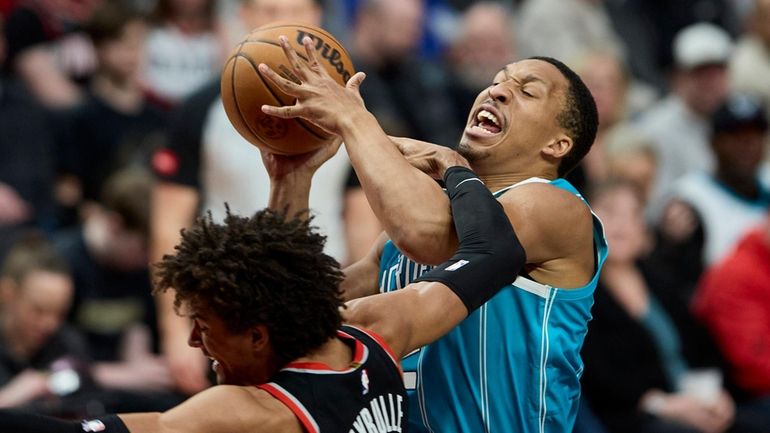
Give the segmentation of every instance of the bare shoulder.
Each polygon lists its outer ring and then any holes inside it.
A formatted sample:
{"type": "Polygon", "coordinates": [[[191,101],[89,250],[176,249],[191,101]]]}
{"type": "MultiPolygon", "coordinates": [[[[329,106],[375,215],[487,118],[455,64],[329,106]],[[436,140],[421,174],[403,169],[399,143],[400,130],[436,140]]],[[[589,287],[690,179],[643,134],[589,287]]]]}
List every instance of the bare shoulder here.
{"type": "Polygon", "coordinates": [[[163,414],[160,423],[169,431],[197,431],[211,433],[238,431],[246,431],[255,433],[280,431],[290,433],[302,433],[303,429],[295,416],[286,406],[266,392],[255,387],[247,387],[228,385],[220,385],[208,389],[194,396],[181,405],[163,414]]]}
{"type": "Polygon", "coordinates": [[[499,198],[527,254],[527,263],[531,274],[539,271],[560,276],[555,280],[541,282],[561,287],[576,287],[584,285],[592,276],[594,267],[593,222],[590,208],[575,194],[547,183],[532,183],[513,188],[499,198]]]}

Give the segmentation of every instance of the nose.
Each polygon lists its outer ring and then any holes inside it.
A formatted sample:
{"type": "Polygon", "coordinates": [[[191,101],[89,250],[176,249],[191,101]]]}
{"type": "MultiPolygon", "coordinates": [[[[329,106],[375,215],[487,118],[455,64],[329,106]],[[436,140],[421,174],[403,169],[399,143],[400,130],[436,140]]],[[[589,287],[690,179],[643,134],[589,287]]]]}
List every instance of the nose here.
{"type": "Polygon", "coordinates": [[[198,348],[202,347],[202,343],[200,331],[199,327],[197,323],[193,322],[193,326],[191,330],[190,334],[188,338],[188,345],[194,348],[198,348]]]}
{"type": "Polygon", "coordinates": [[[488,90],[488,94],[491,99],[500,103],[505,104],[509,101],[509,94],[503,85],[499,84],[491,86],[488,90]]]}

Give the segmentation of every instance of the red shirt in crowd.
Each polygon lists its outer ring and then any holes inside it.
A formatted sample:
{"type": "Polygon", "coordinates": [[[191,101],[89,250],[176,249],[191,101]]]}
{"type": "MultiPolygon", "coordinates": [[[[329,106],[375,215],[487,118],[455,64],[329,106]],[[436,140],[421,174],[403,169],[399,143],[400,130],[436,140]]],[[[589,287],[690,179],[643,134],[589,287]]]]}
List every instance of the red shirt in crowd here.
{"type": "Polygon", "coordinates": [[[745,390],[757,396],[770,395],[770,238],[765,230],[755,230],[745,236],[734,251],[722,261],[709,269],[701,281],[693,305],[695,313],[711,331],[728,362],[735,382],[745,390]]]}

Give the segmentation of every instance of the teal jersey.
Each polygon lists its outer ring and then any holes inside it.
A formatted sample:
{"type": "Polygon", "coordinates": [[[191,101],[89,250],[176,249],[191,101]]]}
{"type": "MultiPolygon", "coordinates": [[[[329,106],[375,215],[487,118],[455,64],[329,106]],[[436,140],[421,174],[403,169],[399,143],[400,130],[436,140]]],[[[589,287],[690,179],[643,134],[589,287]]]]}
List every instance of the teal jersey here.
{"type": "MultiPolygon", "coordinates": [[[[599,273],[608,251],[601,224],[597,217],[593,215],[596,270],[591,281],[582,288],[564,289],[541,284],[523,276],[519,277],[442,338],[412,353],[401,362],[410,399],[410,432],[462,432],[571,433],[577,412],[580,395],[579,381],[583,368],[580,352],[586,332],[599,273]]],[[[404,287],[430,268],[412,261],[400,253],[392,243],[387,242],[381,255],[379,278],[381,292],[393,291],[404,287]]],[[[494,193],[497,198],[511,188],[528,182],[546,182],[573,193],[589,206],[575,188],[564,179],[550,181],[534,178],[494,193]]]]}

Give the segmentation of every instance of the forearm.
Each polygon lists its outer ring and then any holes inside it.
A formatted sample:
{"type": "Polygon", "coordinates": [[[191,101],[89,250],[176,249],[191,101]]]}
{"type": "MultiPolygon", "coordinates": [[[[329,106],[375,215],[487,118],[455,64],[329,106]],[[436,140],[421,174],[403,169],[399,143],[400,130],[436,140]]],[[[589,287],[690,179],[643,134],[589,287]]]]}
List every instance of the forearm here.
{"type": "MultiPolygon", "coordinates": [[[[67,421],[47,416],[15,410],[7,409],[0,409],[0,424],[2,432],[27,433],[78,433],[102,431],[106,433],[131,433],[119,417],[114,415],[107,415],[97,420],[87,421],[67,421]]],[[[137,430],[132,433],[139,433],[137,430]]]]}
{"type": "Polygon", "coordinates": [[[311,186],[311,180],[312,176],[294,175],[288,175],[278,180],[271,179],[268,207],[273,210],[281,212],[285,211],[288,218],[296,217],[307,218],[309,215],[309,197],[311,186]]]}
{"type": "Polygon", "coordinates": [[[449,201],[437,183],[427,175],[412,167],[400,153],[383,131],[372,114],[362,110],[351,116],[343,125],[341,131],[349,156],[372,208],[393,242],[406,254],[418,262],[436,264],[450,257],[456,245],[456,239],[449,210],[449,201]]]}

